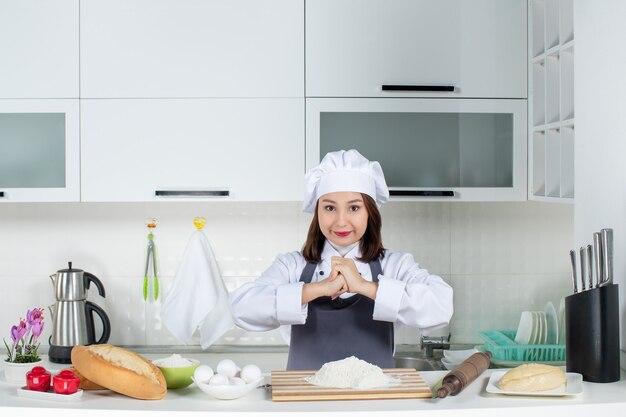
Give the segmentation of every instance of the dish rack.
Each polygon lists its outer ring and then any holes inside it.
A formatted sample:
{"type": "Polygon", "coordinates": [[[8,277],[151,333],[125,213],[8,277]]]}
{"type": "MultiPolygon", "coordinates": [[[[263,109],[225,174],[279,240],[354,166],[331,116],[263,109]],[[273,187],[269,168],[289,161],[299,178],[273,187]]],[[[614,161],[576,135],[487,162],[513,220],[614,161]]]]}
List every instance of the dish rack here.
{"type": "Polygon", "coordinates": [[[565,361],[566,355],[566,350],[565,345],[553,344],[535,344],[523,345],[515,342],[516,331],[505,331],[492,330],[488,331],[482,331],[478,333],[485,343],[485,350],[492,352],[492,358],[498,361],[531,362],[558,362],[565,361]]]}

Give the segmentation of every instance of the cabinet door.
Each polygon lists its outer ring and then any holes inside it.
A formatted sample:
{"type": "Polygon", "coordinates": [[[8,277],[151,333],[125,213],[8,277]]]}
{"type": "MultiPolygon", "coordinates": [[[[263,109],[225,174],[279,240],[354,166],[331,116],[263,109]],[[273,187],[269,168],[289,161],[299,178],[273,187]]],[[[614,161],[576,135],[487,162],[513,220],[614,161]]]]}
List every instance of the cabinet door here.
{"type": "Polygon", "coordinates": [[[51,99],[39,100],[21,99],[19,100],[0,100],[0,202],[22,202],[79,201],[79,106],[78,99],[67,99],[61,100],[51,99]]]}
{"type": "Polygon", "coordinates": [[[306,168],[313,168],[326,153],[342,149],[357,149],[368,159],[380,162],[393,199],[407,201],[425,200],[434,201],[518,201],[526,199],[527,169],[526,100],[480,99],[450,99],[310,98],[306,104],[306,168]]]}
{"type": "Polygon", "coordinates": [[[304,69],[304,0],[91,0],[81,3],[81,95],[92,98],[173,98],[196,97],[302,97],[304,93],[303,73],[304,69]]]}
{"type": "Polygon", "coordinates": [[[81,106],[82,201],[153,201],[166,199],[172,195],[179,199],[247,201],[301,200],[304,168],[304,99],[175,99],[159,100],[141,99],[127,100],[85,100],[81,106]]]}
{"type": "Polygon", "coordinates": [[[526,0],[311,0],[306,2],[306,95],[310,97],[354,97],[411,96],[518,98],[526,98],[527,49],[526,0]],[[384,91],[382,85],[412,87],[403,91],[384,91]],[[434,86],[452,86],[454,91],[427,91],[434,86]],[[425,91],[418,91],[423,86],[427,87],[425,91]]]}
{"type": "Polygon", "coordinates": [[[0,0],[0,98],[77,98],[79,83],[79,26],[78,22],[79,14],[78,0],[0,0]]]}

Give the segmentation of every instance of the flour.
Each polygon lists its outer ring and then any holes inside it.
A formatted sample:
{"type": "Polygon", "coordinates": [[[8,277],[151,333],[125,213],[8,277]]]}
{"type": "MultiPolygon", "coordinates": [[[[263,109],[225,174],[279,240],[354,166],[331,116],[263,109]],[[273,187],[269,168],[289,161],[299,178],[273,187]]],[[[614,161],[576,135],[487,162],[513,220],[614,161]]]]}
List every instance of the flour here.
{"type": "Polygon", "coordinates": [[[383,373],[381,368],[352,356],[344,359],[324,364],[320,370],[312,376],[305,378],[310,384],[327,387],[363,389],[368,389],[385,386],[395,381],[395,379],[388,376],[383,373]]]}
{"type": "Polygon", "coordinates": [[[166,358],[158,359],[152,362],[157,366],[172,368],[177,368],[188,367],[194,365],[194,362],[184,358],[177,354],[174,354],[166,358]]]}

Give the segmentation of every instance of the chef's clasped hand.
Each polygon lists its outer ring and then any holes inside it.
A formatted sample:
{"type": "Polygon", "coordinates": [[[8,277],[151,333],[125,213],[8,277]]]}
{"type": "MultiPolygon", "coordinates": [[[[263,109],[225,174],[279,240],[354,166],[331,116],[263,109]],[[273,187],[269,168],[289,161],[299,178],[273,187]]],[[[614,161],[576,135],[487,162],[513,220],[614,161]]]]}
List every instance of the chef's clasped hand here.
{"type": "Polygon", "coordinates": [[[332,296],[331,298],[334,299],[345,292],[355,293],[364,295],[371,299],[375,299],[377,284],[373,282],[364,279],[360,274],[353,260],[353,259],[335,256],[331,257],[331,272],[328,278],[330,281],[334,280],[341,279],[345,282],[346,290],[332,296]]]}

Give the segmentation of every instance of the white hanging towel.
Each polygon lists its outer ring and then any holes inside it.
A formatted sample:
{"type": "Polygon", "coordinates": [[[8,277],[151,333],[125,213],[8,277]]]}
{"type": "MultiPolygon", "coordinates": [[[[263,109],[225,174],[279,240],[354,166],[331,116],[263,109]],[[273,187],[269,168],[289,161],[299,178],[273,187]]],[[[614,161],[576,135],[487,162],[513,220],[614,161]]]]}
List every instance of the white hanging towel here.
{"type": "Polygon", "coordinates": [[[179,340],[189,344],[196,329],[200,327],[201,345],[204,350],[217,340],[230,328],[234,325],[228,302],[228,293],[223,282],[217,263],[207,237],[202,231],[198,230],[193,233],[186,249],[172,286],[166,295],[162,308],[162,318],[163,322],[170,332],[179,340]]]}

